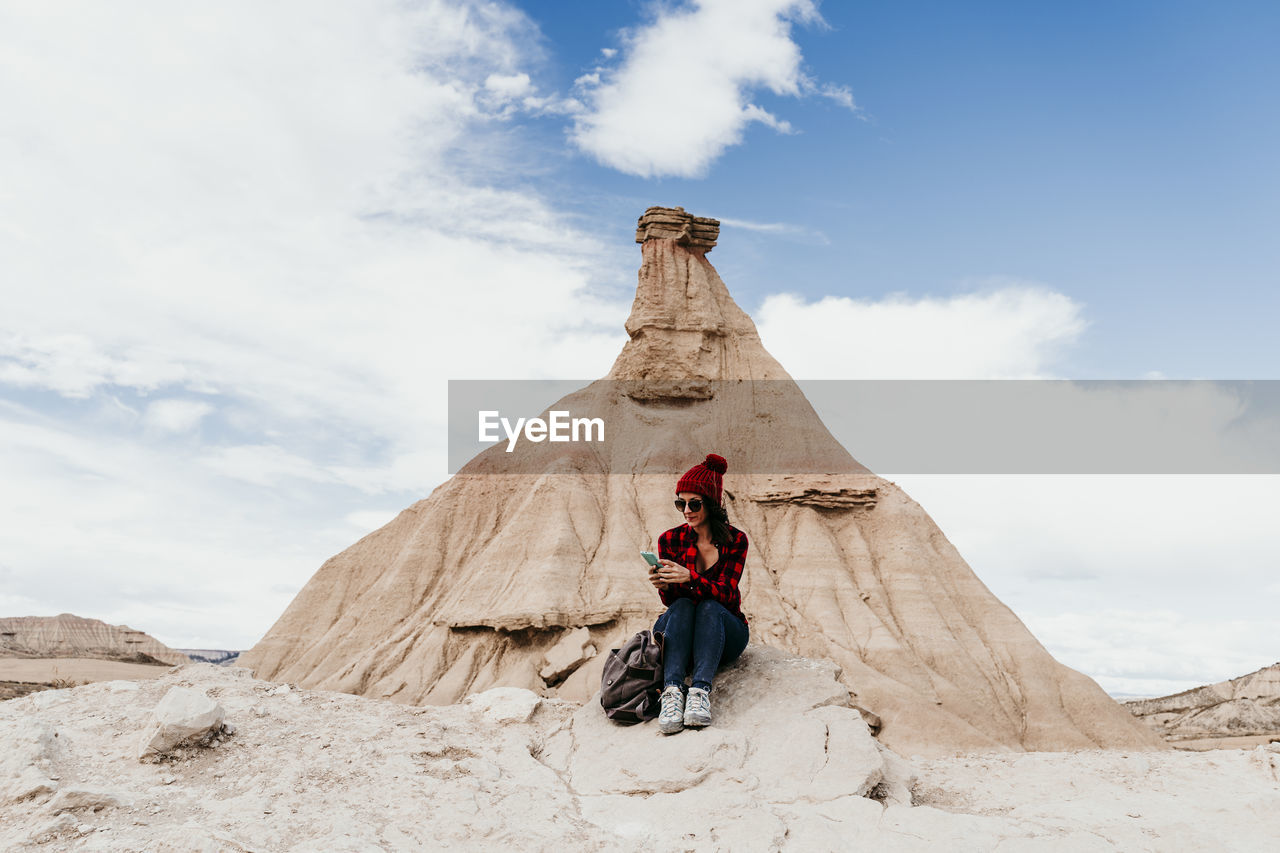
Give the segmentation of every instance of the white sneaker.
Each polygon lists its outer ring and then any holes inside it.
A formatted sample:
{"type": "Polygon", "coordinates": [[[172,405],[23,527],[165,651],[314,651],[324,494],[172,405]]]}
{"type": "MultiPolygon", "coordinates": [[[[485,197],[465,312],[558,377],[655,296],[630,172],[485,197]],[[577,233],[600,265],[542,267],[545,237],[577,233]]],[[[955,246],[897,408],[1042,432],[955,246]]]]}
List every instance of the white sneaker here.
{"type": "Polygon", "coordinates": [[[684,696],[680,687],[674,684],[666,687],[661,695],[661,700],[659,720],[659,729],[664,734],[676,733],[684,727],[684,696]]]}
{"type": "Polygon", "coordinates": [[[712,723],[710,704],[709,691],[695,687],[690,687],[683,715],[683,725],[687,727],[705,727],[712,723]]]}

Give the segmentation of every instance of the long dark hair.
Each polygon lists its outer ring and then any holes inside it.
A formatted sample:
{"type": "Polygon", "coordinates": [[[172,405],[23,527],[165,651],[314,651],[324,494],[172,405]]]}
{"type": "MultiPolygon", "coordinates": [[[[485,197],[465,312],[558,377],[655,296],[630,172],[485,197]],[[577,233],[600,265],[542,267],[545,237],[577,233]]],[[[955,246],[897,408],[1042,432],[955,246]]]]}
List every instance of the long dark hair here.
{"type": "Polygon", "coordinates": [[[732,541],[727,510],[720,504],[710,497],[703,495],[703,502],[707,517],[710,538],[714,544],[727,547],[732,541]]]}

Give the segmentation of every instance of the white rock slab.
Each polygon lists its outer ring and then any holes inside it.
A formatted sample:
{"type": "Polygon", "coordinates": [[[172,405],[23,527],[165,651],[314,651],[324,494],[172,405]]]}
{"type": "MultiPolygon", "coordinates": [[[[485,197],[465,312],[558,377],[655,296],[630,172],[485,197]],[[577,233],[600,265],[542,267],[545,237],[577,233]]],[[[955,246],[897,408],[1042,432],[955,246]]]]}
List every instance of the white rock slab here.
{"type": "Polygon", "coordinates": [[[484,718],[497,724],[520,723],[528,722],[542,700],[539,696],[527,689],[511,687],[499,687],[469,696],[464,703],[477,709],[484,718]]]}
{"type": "Polygon", "coordinates": [[[539,673],[544,682],[551,684],[562,680],[575,670],[582,664],[596,655],[597,650],[591,639],[590,630],[584,626],[570,631],[545,653],[539,673]]]}
{"type": "Polygon", "coordinates": [[[51,766],[56,746],[56,732],[51,726],[28,718],[20,718],[0,727],[0,803],[16,802],[55,791],[59,784],[51,776],[51,766]]]}
{"type": "Polygon", "coordinates": [[[141,761],[166,753],[179,745],[202,737],[221,726],[225,715],[224,709],[202,692],[185,687],[172,687],[152,712],[144,727],[138,743],[137,756],[141,761]]]}
{"type": "MultiPolygon", "coordinates": [[[[717,677],[712,694],[713,726],[663,736],[653,722],[627,727],[606,719],[596,697],[576,712],[571,721],[572,746],[565,764],[573,789],[581,795],[675,793],[692,789],[734,789],[765,792],[772,803],[818,802],[867,793],[882,780],[886,761],[858,712],[849,705],[849,692],[836,680],[840,670],[830,662],[799,659],[767,647],[751,646],[741,658],[717,677]]],[[[556,763],[560,742],[548,742],[546,759],[556,763]]]]}

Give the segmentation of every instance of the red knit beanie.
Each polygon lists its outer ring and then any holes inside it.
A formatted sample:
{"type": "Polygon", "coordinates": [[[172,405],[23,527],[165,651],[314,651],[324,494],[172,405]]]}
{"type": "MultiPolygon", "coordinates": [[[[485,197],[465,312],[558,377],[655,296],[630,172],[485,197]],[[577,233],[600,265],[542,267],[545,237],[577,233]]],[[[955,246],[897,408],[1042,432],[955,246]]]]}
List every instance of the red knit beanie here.
{"type": "Polygon", "coordinates": [[[727,463],[725,459],[715,454],[709,454],[703,463],[695,465],[680,478],[676,487],[676,493],[687,492],[699,494],[712,499],[722,506],[723,474],[727,469],[727,463]]]}

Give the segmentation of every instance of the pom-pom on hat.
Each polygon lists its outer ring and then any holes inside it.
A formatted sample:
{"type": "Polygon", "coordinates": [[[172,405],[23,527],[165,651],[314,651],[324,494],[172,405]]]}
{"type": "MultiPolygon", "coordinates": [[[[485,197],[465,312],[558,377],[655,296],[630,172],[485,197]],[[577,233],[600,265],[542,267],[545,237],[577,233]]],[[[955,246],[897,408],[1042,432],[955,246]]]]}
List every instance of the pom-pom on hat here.
{"type": "Polygon", "coordinates": [[[679,480],[675,488],[676,493],[687,492],[696,493],[713,500],[722,506],[723,475],[727,469],[727,461],[717,454],[708,454],[704,462],[693,466],[679,480]]]}

